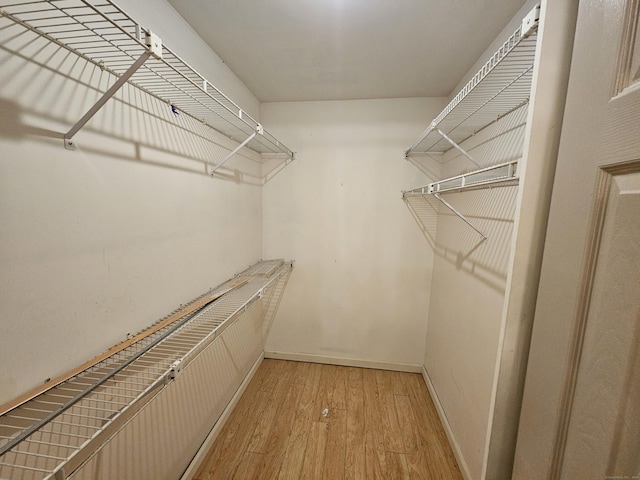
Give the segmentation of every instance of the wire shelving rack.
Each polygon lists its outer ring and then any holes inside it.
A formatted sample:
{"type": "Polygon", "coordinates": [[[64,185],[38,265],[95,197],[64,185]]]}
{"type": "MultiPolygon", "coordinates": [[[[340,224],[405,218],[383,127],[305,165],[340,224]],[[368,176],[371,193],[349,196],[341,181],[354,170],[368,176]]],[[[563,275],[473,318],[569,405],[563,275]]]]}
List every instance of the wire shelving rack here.
{"type": "Polygon", "coordinates": [[[84,125],[125,82],[129,83],[166,103],[176,113],[184,113],[202,122],[218,132],[240,144],[229,156],[244,146],[269,157],[280,156],[293,159],[294,153],[266,130],[260,124],[169,48],[153,33],[134,20],[110,0],[40,0],[22,1],[0,0],[0,17],[11,21],[113,74],[118,79],[96,104],[65,134],[65,147],[75,149],[73,137],[84,125]]]}
{"type": "Polygon", "coordinates": [[[432,194],[481,188],[491,185],[502,183],[506,185],[513,185],[518,183],[517,170],[518,160],[507,162],[483,169],[477,170],[431,183],[427,185],[403,192],[403,198],[418,195],[432,194]]]}
{"type": "Polygon", "coordinates": [[[413,154],[443,153],[454,148],[476,166],[477,170],[437,181],[421,187],[402,192],[403,199],[417,195],[432,195],[485,239],[486,235],[440,195],[444,193],[497,186],[517,185],[519,181],[518,160],[482,168],[461,144],[488,126],[528,103],[531,93],[540,9],[538,4],[525,17],[515,31],[469,81],[422,133],[410,148],[405,149],[405,158],[413,154]]]}
{"type": "Polygon", "coordinates": [[[416,153],[441,153],[457,146],[465,140],[512,111],[528,102],[531,90],[531,84],[536,48],[539,5],[525,17],[522,23],[486,63],[480,69],[421,134],[411,147],[405,150],[406,156],[416,153]]]}
{"type": "Polygon", "coordinates": [[[280,260],[262,261],[172,313],[170,322],[160,321],[160,328],[102,360],[39,393],[13,405],[0,416],[0,480],[27,480],[64,479],[83,463],[138,411],[170,382],[176,379],[188,365],[247,309],[257,300],[264,297],[268,304],[262,306],[265,316],[273,309],[269,303],[278,301],[294,263],[280,260]]]}

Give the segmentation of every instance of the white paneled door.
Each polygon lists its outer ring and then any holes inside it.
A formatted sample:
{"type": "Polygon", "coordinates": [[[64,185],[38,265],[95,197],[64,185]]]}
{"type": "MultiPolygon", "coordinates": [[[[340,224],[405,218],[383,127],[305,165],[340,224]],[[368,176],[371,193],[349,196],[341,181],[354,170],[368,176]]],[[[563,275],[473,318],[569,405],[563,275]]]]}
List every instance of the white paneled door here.
{"type": "Polygon", "coordinates": [[[640,0],[585,0],[580,2],[567,100],[544,253],[515,462],[514,479],[612,479],[640,480],[640,34],[638,23],[640,0]]]}

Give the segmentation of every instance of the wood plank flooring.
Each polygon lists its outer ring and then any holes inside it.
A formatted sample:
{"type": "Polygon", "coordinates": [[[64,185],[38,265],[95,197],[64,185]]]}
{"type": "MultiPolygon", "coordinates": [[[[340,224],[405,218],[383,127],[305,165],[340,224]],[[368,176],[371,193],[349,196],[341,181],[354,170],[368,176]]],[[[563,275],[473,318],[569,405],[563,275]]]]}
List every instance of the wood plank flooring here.
{"type": "Polygon", "coordinates": [[[421,376],[417,374],[265,359],[256,373],[196,474],[193,480],[322,479],[335,480],[406,479],[462,480],[461,475],[434,406],[421,376]]]}

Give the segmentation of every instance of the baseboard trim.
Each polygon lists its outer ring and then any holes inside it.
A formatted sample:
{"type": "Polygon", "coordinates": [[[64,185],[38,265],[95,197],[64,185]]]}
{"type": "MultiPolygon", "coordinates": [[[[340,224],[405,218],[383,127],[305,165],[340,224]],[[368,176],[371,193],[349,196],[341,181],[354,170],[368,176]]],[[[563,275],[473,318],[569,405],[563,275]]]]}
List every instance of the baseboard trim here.
{"type": "Polygon", "coordinates": [[[191,480],[205,459],[215,440],[226,423],[237,404],[264,359],[262,352],[256,360],[231,399],[216,422],[212,429],[200,447],[187,468],[179,480],[191,480]]]}
{"type": "Polygon", "coordinates": [[[439,417],[441,421],[459,467],[465,480],[472,480],[468,467],[464,459],[462,452],[453,432],[437,394],[426,369],[423,365],[421,371],[422,375],[437,411],[439,417]]]}
{"type": "Polygon", "coordinates": [[[298,353],[268,351],[264,351],[264,357],[272,359],[297,361],[335,365],[376,369],[415,373],[421,373],[422,369],[421,365],[406,364],[386,362],[381,362],[348,358],[298,353]]]}

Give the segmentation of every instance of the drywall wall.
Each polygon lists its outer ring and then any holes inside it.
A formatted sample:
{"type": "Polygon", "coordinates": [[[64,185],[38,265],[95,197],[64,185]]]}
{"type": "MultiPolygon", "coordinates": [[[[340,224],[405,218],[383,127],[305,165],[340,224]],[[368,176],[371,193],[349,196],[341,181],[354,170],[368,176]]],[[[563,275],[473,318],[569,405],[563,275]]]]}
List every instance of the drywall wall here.
{"type": "Polygon", "coordinates": [[[263,187],[263,256],[292,257],[296,264],[265,347],[267,355],[282,354],[286,357],[387,367],[414,368],[422,364],[433,255],[428,243],[401,198],[401,191],[423,185],[432,180],[404,158],[403,152],[444,105],[444,98],[262,104],[262,119],[277,136],[295,139],[296,160],[263,187]]]}
{"type": "MultiPolygon", "coordinates": [[[[502,313],[508,272],[517,193],[517,187],[510,186],[446,194],[442,196],[487,236],[485,240],[443,205],[434,200],[434,208],[438,209],[434,267],[426,342],[425,368],[455,438],[456,446],[462,458],[461,467],[468,472],[469,478],[481,478],[491,406],[496,359],[498,354],[502,313]]],[[[463,145],[482,167],[517,159],[521,156],[527,109],[523,107],[482,131],[463,145]]],[[[455,150],[449,150],[443,158],[444,177],[477,168],[455,150]]]]}
{"type": "MultiPolygon", "coordinates": [[[[520,167],[520,189],[509,188],[449,195],[446,199],[488,233],[489,239],[475,246],[462,232],[453,233],[454,219],[442,208],[437,224],[437,245],[449,254],[449,266],[444,255],[436,256],[427,337],[425,369],[465,475],[468,479],[509,478],[511,474],[530,329],[544,229],[548,207],[548,195],[561,119],[566,76],[567,54],[571,49],[569,30],[563,23],[553,21],[549,27],[544,23],[545,36],[538,34],[538,58],[534,70],[533,91],[530,106],[514,112],[477,134],[464,144],[483,166],[517,158],[524,152],[520,167]]],[[[535,2],[528,1],[465,78],[469,78],[514,30],[535,2]]],[[[443,174],[452,175],[475,168],[453,150],[444,155],[443,174]]],[[[542,3],[542,21],[549,5],[542,3]]],[[[457,224],[456,228],[472,231],[463,225],[457,224]]]]}
{"type": "MultiPolygon", "coordinates": [[[[64,150],[62,136],[115,80],[110,74],[23,30],[2,17],[0,64],[0,224],[0,404],[96,355],[144,327],[256,261],[261,255],[261,171],[254,154],[242,152],[214,180],[206,174],[206,163],[218,161],[235,145],[186,115],[174,116],[166,105],[127,85],[76,136],[78,151],[64,150]]],[[[141,24],[153,23],[159,36],[191,47],[187,53],[203,73],[217,73],[209,66],[219,61],[165,2],[128,2],[121,5],[138,9],[141,24]]],[[[257,101],[246,94],[247,110],[257,112],[257,101]]]]}

